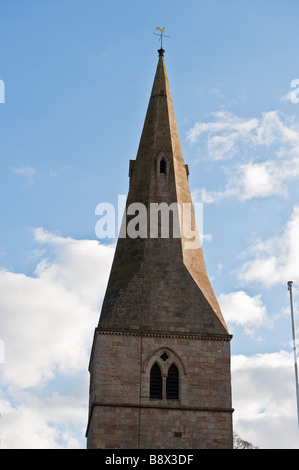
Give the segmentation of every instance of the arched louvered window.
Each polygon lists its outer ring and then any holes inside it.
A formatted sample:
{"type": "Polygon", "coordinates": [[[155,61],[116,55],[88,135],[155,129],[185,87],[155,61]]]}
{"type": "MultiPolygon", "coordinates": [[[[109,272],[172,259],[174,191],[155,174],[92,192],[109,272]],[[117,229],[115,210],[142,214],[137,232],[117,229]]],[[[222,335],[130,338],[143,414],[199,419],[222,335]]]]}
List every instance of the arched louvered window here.
{"type": "Polygon", "coordinates": [[[166,174],[166,162],[164,158],[162,158],[160,162],[160,174],[163,173],[161,174],[166,174]]]}
{"type": "Polygon", "coordinates": [[[158,364],[156,362],[152,367],[150,373],[150,399],[162,399],[162,379],[161,370],[158,364]]]}
{"type": "Polygon", "coordinates": [[[172,364],[169,369],[166,381],[166,391],[167,399],[179,399],[179,373],[177,368],[175,364],[172,364]]]}

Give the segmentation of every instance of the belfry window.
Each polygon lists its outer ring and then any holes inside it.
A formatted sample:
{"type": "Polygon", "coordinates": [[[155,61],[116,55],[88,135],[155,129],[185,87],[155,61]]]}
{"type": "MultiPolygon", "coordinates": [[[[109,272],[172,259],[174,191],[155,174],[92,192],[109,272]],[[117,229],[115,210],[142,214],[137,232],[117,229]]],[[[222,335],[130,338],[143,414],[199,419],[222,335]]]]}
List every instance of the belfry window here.
{"type": "Polygon", "coordinates": [[[156,362],[152,367],[150,373],[150,399],[162,399],[162,379],[161,370],[158,364],[156,362]]]}
{"type": "Polygon", "coordinates": [[[166,174],[166,162],[164,158],[163,157],[160,161],[160,174],[166,174]]]}
{"type": "Polygon", "coordinates": [[[148,396],[150,400],[161,400],[166,406],[167,404],[171,405],[171,400],[181,401],[181,390],[184,389],[184,377],[187,373],[185,366],[181,358],[171,349],[164,347],[152,352],[146,359],[144,364],[143,371],[147,374],[148,396]]]}
{"type": "Polygon", "coordinates": [[[179,398],[179,373],[177,368],[175,364],[172,364],[169,369],[166,381],[166,393],[167,399],[172,400],[178,400],[179,398]]]}

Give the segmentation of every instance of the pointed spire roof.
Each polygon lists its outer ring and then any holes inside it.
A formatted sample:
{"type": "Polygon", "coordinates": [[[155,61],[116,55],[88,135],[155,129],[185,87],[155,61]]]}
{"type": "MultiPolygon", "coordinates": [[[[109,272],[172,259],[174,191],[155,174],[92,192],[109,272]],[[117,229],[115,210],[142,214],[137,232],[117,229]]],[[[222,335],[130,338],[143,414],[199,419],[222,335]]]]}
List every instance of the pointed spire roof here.
{"type": "MultiPolygon", "coordinates": [[[[180,238],[151,237],[149,227],[147,238],[119,237],[98,328],[105,330],[122,330],[158,333],[177,333],[225,336],[229,334],[223,317],[208,277],[201,246],[190,247],[190,240],[183,229],[183,222],[179,218],[180,238]]],[[[160,48],[157,68],[144,124],[136,159],[132,167],[127,205],[127,209],[133,203],[141,203],[150,211],[151,203],[158,204],[165,203],[169,206],[174,203],[182,207],[186,203],[191,209],[192,227],[197,231],[186,168],[182,152],[164,60],[164,50],[160,48]],[[165,173],[160,174],[160,162],[163,158],[166,168],[165,173]]],[[[123,222],[123,229],[129,224],[130,217],[125,215],[123,222]]]]}

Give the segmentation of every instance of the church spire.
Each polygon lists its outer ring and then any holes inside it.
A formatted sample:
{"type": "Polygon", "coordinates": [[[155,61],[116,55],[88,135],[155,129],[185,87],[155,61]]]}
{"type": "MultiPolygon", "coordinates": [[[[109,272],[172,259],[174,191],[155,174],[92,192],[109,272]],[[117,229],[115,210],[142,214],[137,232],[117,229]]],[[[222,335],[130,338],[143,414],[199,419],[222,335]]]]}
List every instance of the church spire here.
{"type": "Polygon", "coordinates": [[[95,331],[89,369],[90,378],[89,416],[86,435],[88,448],[131,449],[179,449],[232,448],[233,437],[232,426],[230,355],[230,336],[208,278],[201,246],[197,244],[196,225],[188,182],[188,172],[183,158],[163,55],[160,49],[157,68],[136,159],[130,162],[130,187],[122,226],[117,245],[98,327],[95,331]],[[184,217],[184,204],[190,209],[193,237],[185,230],[184,217]],[[155,209],[157,217],[152,217],[155,209]]]}
{"type": "Polygon", "coordinates": [[[188,169],[184,162],[164,60],[164,51],[160,49],[157,68],[136,159],[130,166],[130,185],[125,216],[123,221],[122,234],[118,241],[100,320],[99,327],[104,329],[119,328],[140,331],[148,331],[179,332],[224,335],[228,334],[226,325],[208,277],[200,243],[190,243],[190,239],[183,226],[182,218],[173,212],[174,221],[179,227],[179,237],[164,238],[161,234],[152,236],[149,212],[161,203],[172,209],[176,204],[181,210],[184,206],[190,209],[191,225],[196,236],[193,242],[199,239],[188,181],[188,169]],[[128,225],[134,223],[131,210],[135,203],[143,204],[147,212],[144,220],[148,227],[138,236],[133,238],[128,235],[128,225]]]}

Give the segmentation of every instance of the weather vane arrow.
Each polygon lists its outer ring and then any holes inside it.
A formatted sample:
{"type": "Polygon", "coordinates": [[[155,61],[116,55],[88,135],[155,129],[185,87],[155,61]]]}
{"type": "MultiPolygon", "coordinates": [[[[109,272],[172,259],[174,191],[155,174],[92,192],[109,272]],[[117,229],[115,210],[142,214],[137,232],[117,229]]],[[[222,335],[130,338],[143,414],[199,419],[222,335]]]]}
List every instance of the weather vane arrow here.
{"type": "Polygon", "coordinates": [[[167,37],[167,38],[171,36],[164,35],[164,33],[165,27],[162,28],[158,27],[155,29],[161,32],[159,33],[153,33],[153,34],[158,36],[160,37],[161,45],[161,51],[163,48],[163,37],[167,37]]]}

